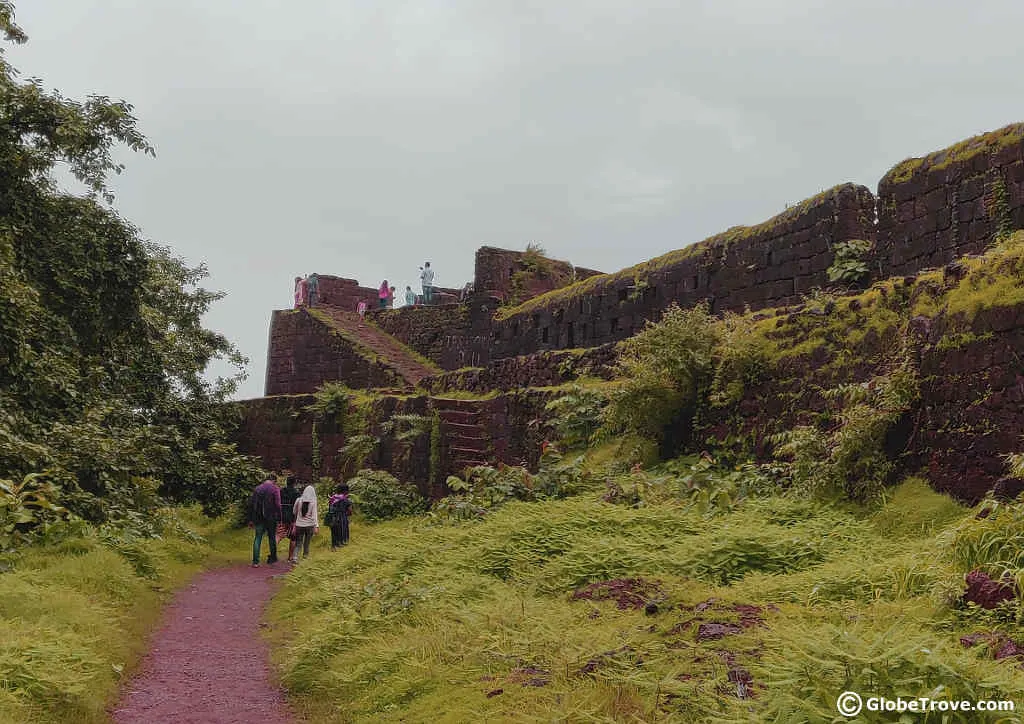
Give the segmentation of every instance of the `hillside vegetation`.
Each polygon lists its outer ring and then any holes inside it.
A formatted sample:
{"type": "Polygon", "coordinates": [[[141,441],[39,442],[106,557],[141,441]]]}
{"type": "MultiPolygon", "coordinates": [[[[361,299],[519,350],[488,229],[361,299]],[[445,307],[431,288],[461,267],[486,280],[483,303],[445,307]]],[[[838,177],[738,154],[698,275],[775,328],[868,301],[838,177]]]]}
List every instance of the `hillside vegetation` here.
{"type": "MultiPolygon", "coordinates": [[[[838,693],[1022,700],[1024,676],[1015,658],[997,662],[986,645],[965,649],[958,638],[982,630],[1020,637],[1018,602],[990,611],[959,604],[965,572],[979,566],[1002,572],[1002,553],[1024,534],[1024,505],[1004,507],[984,520],[913,478],[888,493],[884,503],[870,508],[764,491],[703,507],[693,493],[695,474],[681,461],[665,469],[614,476],[612,486],[559,500],[509,503],[478,519],[459,522],[443,514],[354,526],[353,543],[335,554],[324,548],[292,574],[271,608],[277,659],[285,684],[312,721],[832,721],[838,693]],[[624,494],[608,494],[617,483],[624,494]]],[[[706,485],[729,487],[725,476],[700,474],[706,485]]],[[[923,721],[1018,721],[974,716],[923,721]]]]}

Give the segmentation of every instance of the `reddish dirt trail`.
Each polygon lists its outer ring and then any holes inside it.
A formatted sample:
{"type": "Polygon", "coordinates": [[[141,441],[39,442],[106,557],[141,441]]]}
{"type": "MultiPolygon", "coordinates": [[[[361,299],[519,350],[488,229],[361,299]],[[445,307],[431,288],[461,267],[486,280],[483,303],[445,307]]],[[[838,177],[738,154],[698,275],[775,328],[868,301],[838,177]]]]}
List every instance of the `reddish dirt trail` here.
{"type": "Polygon", "coordinates": [[[255,568],[238,566],[213,570],[199,575],[177,595],[165,611],[163,623],[150,642],[151,647],[138,673],[128,684],[111,716],[117,724],[151,724],[162,722],[205,724],[246,724],[259,721],[287,723],[292,720],[282,692],[271,680],[267,647],[260,636],[259,623],[265,605],[273,592],[273,576],[287,570],[282,566],[262,566],[255,568]]]}

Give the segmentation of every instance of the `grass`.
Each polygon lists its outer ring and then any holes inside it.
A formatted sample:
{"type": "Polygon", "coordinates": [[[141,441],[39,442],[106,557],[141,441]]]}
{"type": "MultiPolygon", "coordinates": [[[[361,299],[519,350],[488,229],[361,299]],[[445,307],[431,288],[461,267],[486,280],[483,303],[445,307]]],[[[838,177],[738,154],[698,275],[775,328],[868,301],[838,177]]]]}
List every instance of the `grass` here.
{"type": "Polygon", "coordinates": [[[229,530],[225,522],[213,522],[194,511],[181,511],[182,522],[207,538],[191,542],[180,533],[131,545],[130,558],[92,536],[75,536],[56,544],[33,546],[18,554],[12,570],[0,575],[0,722],[109,722],[106,710],[114,701],[123,677],[129,676],[145,652],[146,640],[171,592],[203,567],[217,564],[223,557],[214,550],[244,547],[239,538],[246,533],[229,530]],[[136,563],[141,555],[156,571],[150,576],[140,575],[136,563]]]}
{"type": "Polygon", "coordinates": [[[664,493],[638,508],[602,503],[598,491],[560,501],[507,504],[479,522],[454,525],[422,516],[374,525],[354,524],[351,546],[335,554],[320,540],[311,561],[295,570],[269,609],[275,663],[297,709],[311,721],[831,721],[835,696],[848,687],[883,694],[922,695],[944,685],[949,696],[1024,699],[1024,674],[1010,662],[995,662],[957,643],[977,622],[948,604],[965,571],[951,547],[949,530],[972,525],[972,512],[913,479],[894,489],[883,507],[868,509],[777,495],[749,500],[729,512],[701,515],[679,502],[668,479],[664,493]],[[617,579],[644,579],[643,598],[657,610],[619,608],[614,601],[573,597],[588,584],[617,579]],[[711,623],[727,627],[725,637],[704,640],[698,633],[711,623]],[[739,683],[752,688],[753,697],[738,697],[739,683]]]}

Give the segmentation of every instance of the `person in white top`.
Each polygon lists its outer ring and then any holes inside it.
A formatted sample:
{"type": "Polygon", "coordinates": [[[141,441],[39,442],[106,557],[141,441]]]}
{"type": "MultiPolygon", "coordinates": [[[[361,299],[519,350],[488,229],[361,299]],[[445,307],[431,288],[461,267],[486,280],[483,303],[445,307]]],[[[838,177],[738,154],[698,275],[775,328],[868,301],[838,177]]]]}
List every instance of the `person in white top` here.
{"type": "Polygon", "coordinates": [[[299,547],[301,546],[303,558],[308,558],[310,544],[312,537],[319,529],[318,519],[317,496],[314,486],[310,484],[306,486],[302,494],[295,502],[293,508],[296,543],[294,556],[289,562],[297,563],[299,547]]]}
{"type": "Polygon", "coordinates": [[[431,268],[429,260],[421,268],[421,275],[420,275],[423,293],[423,298],[424,304],[432,304],[433,290],[434,272],[431,268]]]}

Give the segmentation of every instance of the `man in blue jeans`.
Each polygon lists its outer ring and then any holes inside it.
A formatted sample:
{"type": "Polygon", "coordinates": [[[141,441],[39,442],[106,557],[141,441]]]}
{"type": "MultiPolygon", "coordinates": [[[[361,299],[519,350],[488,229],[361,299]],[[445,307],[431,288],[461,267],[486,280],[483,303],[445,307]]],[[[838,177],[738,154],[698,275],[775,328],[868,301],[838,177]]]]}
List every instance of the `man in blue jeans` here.
{"type": "Polygon", "coordinates": [[[275,475],[271,474],[263,483],[256,487],[250,500],[250,526],[254,527],[255,533],[253,548],[252,567],[258,567],[263,536],[267,534],[269,545],[269,555],[266,563],[272,564],[277,562],[277,550],[276,531],[278,522],[282,519],[282,513],[280,489],[277,484],[275,475]]]}

